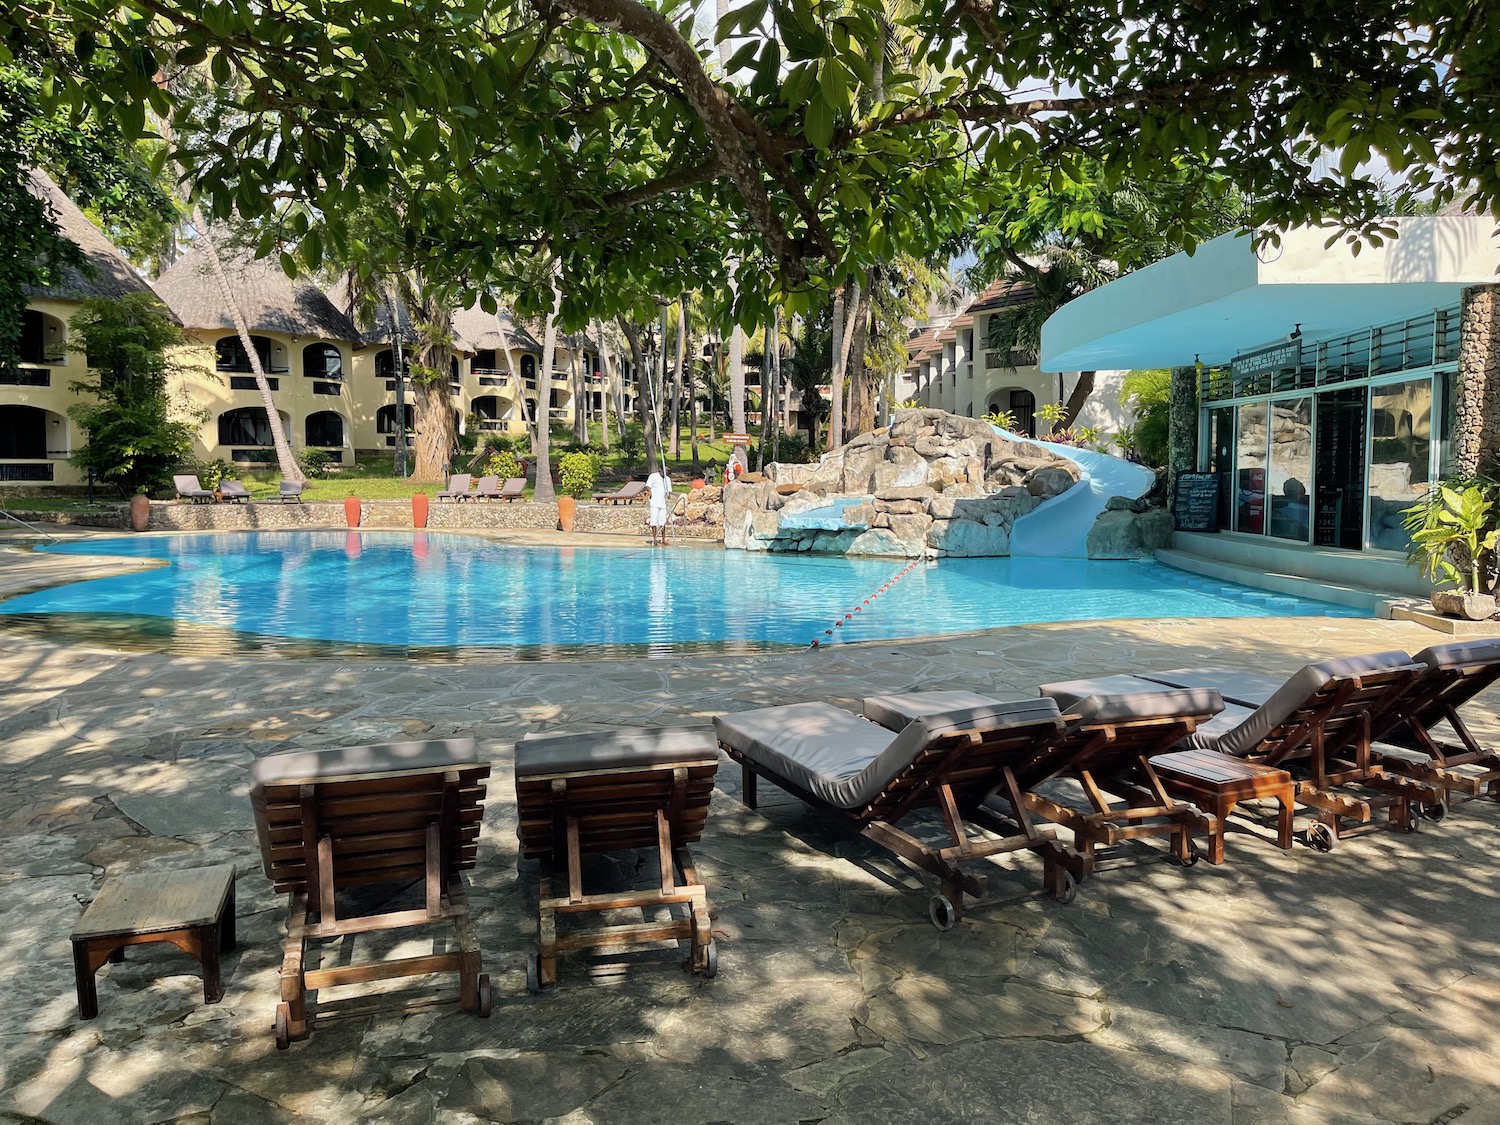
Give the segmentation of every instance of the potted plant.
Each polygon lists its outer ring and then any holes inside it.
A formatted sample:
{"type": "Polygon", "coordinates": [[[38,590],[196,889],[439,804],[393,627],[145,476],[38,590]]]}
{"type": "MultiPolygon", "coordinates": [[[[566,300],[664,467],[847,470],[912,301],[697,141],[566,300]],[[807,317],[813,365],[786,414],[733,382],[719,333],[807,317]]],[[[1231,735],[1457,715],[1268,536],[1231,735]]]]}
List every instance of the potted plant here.
{"type": "Polygon", "coordinates": [[[571,531],[575,521],[577,500],[589,496],[597,479],[601,460],[597,454],[582,451],[565,454],[558,462],[558,475],[562,493],[558,498],[559,510],[559,523],[563,531],[571,531]]]}
{"type": "Polygon", "coordinates": [[[1434,608],[1444,615],[1482,621],[1496,615],[1497,603],[1493,592],[1485,592],[1483,579],[1495,570],[1495,548],[1500,539],[1500,529],[1494,525],[1495,503],[1479,483],[1440,483],[1422,501],[1404,510],[1406,528],[1411,534],[1412,545],[1407,558],[1435,581],[1448,580],[1457,588],[1453,590],[1434,590],[1430,596],[1434,608]]]}

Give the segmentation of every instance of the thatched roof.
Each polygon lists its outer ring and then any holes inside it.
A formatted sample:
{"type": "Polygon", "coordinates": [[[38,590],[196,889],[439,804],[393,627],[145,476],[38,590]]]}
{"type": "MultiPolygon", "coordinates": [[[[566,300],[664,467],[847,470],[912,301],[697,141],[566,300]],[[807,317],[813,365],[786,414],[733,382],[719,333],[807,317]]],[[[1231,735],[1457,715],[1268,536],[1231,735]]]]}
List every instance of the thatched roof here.
{"type": "Polygon", "coordinates": [[[48,205],[61,233],[83,251],[88,265],[82,270],[65,266],[55,286],[29,287],[24,292],[31,298],[79,301],[97,297],[119,297],[130,293],[151,292],[151,288],[109,240],[44,172],[30,171],[29,189],[48,205]]]}
{"type": "Polygon", "coordinates": [[[487,314],[477,303],[467,309],[458,311],[454,316],[453,323],[455,342],[458,347],[471,353],[483,350],[501,350],[507,338],[510,348],[540,353],[540,345],[525,328],[517,324],[509,310],[501,308],[496,315],[487,314]],[[506,332],[502,338],[501,322],[506,332]]]}
{"type": "MultiPolygon", "coordinates": [[[[291,336],[359,343],[360,336],[349,318],[342,314],[317,286],[307,281],[292,281],[272,259],[251,260],[247,255],[221,248],[220,253],[229,284],[250,331],[269,331],[291,336]]],[[[233,330],[234,324],[204,250],[197,246],[188,250],[156,283],[156,290],[187,328],[233,330]]]]}

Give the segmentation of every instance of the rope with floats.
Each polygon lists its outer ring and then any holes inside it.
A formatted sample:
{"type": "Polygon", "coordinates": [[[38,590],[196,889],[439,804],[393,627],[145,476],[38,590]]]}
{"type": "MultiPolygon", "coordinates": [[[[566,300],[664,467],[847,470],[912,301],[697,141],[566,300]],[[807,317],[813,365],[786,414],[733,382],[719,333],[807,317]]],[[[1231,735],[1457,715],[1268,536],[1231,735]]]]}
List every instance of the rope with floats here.
{"type": "Polygon", "coordinates": [[[882,585],[850,610],[834,620],[833,625],[825,630],[822,636],[814,636],[808,648],[815,649],[823,646],[825,637],[833,637],[835,628],[842,628],[845,622],[851,620],[855,614],[860,613],[882,594],[890,590],[896,583],[914,570],[924,560],[917,558],[910,562],[882,585]]]}

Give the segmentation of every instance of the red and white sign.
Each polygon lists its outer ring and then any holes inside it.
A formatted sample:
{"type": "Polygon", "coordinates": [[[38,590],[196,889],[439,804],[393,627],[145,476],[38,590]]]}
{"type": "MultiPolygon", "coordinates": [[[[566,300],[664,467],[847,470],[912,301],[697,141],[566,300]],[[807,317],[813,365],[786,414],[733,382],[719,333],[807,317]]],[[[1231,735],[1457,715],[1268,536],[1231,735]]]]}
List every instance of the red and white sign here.
{"type": "Polygon", "coordinates": [[[722,439],[726,444],[748,446],[751,441],[750,435],[746,433],[726,433],[722,435],[722,439]]]}

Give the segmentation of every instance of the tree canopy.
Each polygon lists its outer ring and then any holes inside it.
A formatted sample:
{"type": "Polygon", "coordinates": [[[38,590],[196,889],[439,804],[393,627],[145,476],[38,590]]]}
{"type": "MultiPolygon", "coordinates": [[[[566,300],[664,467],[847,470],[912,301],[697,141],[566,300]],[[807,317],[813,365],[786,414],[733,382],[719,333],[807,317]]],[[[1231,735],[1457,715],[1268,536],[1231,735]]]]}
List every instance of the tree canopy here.
{"type": "MultiPolygon", "coordinates": [[[[0,54],[35,69],[50,105],[111,114],[130,138],[150,132],[152,114],[169,120],[190,185],[214,216],[236,212],[263,225],[263,250],[294,247],[303,265],[352,256],[347,215],[368,191],[389,202],[379,214],[400,264],[481,292],[493,285],[518,293],[522,313],[545,309],[551,292],[509,273],[509,258],[547,246],[561,260],[564,326],[638,309],[649,296],[700,288],[726,303],[729,263],[739,263],[735,319],[753,325],[773,302],[797,311],[898,252],[926,258],[1019,187],[1045,197],[1093,176],[1110,186],[1192,161],[1228,179],[1244,197],[1246,224],[1262,228],[1328,220],[1369,238],[1394,170],[1401,190],[1493,208],[1500,196],[1493,90],[1500,86],[1500,50],[1477,0],[1312,0],[1267,6],[1152,2],[1003,4],[990,0],[749,0],[731,5],[716,30],[732,49],[723,69],[690,4],[639,0],[464,0],[287,0],[271,6],[207,0],[27,0],[0,14],[0,54]],[[204,80],[177,81],[186,67],[204,80]]],[[[1185,192],[1163,231],[1175,245],[1191,245],[1207,198],[1185,192]]]]}

